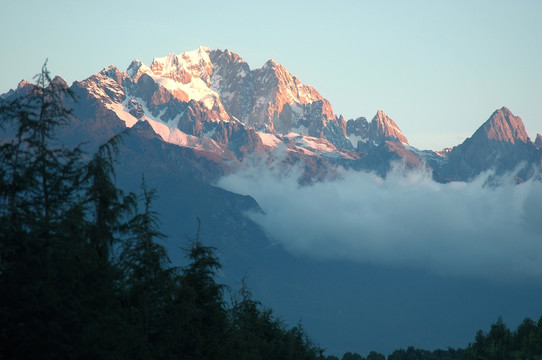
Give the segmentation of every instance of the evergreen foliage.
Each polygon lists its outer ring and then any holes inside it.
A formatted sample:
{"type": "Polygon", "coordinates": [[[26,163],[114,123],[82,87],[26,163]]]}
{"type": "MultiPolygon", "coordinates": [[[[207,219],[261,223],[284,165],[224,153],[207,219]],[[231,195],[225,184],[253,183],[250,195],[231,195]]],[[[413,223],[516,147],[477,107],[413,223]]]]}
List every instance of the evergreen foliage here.
{"type": "Polygon", "coordinates": [[[519,325],[515,331],[511,331],[503,322],[500,316],[496,322],[492,324],[489,331],[485,332],[481,330],[476,334],[474,342],[469,344],[465,350],[462,359],[468,360],[475,359],[542,359],[542,315],[537,323],[528,317],[519,325]]]}
{"type": "Polygon", "coordinates": [[[66,149],[54,138],[56,129],[69,123],[71,114],[62,104],[73,96],[64,82],[50,78],[46,63],[27,93],[10,99],[0,99],[0,130],[4,133],[0,148],[0,359],[71,359],[211,359],[268,358],[277,351],[283,359],[314,359],[319,353],[299,326],[289,329],[257,306],[244,288],[244,300],[229,308],[224,299],[226,287],[215,282],[216,272],[222,267],[214,248],[203,245],[198,232],[186,251],[189,262],[183,269],[171,267],[166,250],[160,242],[165,236],[160,232],[158,215],[151,209],[156,192],[147,188],[143,178],[140,195],[124,194],[115,184],[114,162],[123,134],[113,137],[89,157],[78,148],[66,149]]]}

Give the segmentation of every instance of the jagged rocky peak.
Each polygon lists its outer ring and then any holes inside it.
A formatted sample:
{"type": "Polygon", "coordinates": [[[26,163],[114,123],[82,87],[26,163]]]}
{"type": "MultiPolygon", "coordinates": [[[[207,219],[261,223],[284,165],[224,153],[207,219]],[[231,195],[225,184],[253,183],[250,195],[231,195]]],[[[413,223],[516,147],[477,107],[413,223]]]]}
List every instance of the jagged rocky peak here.
{"type": "Polygon", "coordinates": [[[251,70],[248,64],[237,54],[228,50],[212,50],[205,47],[201,47],[196,50],[154,58],[150,67],[136,60],[131,63],[126,72],[129,82],[137,84],[145,74],[150,78],[145,83],[156,83],[180,101],[185,103],[191,100],[203,102],[207,109],[219,112],[221,119],[236,118],[246,125],[262,130],[286,134],[292,131],[308,132],[310,136],[321,137],[331,133],[345,136],[345,122],[334,115],[332,107],[328,100],[322,97],[312,86],[304,84],[282,65],[273,60],[269,60],[259,69],[251,70]],[[330,123],[339,129],[323,131],[330,123]]]}
{"type": "Polygon", "coordinates": [[[117,83],[122,84],[123,79],[123,75],[118,68],[114,65],[110,65],[102,70],[100,74],[104,75],[116,81],[117,83]]]}
{"type": "Polygon", "coordinates": [[[130,90],[135,95],[140,97],[144,93],[146,99],[151,99],[152,105],[164,104],[170,100],[171,96],[186,104],[193,100],[202,103],[209,113],[208,121],[229,120],[230,116],[223,106],[219,94],[211,88],[211,78],[213,71],[213,65],[210,58],[211,50],[205,47],[201,47],[195,50],[178,54],[172,53],[164,57],[154,58],[150,67],[137,60],[132,61],[126,72],[130,90]]]}
{"type": "Polygon", "coordinates": [[[262,86],[273,88],[273,90],[277,91],[277,96],[282,102],[291,104],[295,102],[302,104],[307,104],[321,100],[325,102],[324,110],[329,119],[335,117],[330,103],[320,95],[320,94],[314,87],[302,83],[297,77],[293,75],[282,65],[273,60],[268,60],[260,70],[261,76],[260,82],[262,86]]]}
{"type": "Polygon", "coordinates": [[[129,77],[135,82],[137,82],[142,75],[146,73],[152,73],[151,69],[140,61],[136,59],[134,59],[128,67],[126,72],[129,77]]]}
{"type": "Polygon", "coordinates": [[[249,117],[249,124],[257,128],[266,127],[283,134],[299,128],[309,128],[306,123],[320,123],[309,131],[309,135],[318,137],[329,120],[336,120],[330,103],[317,92],[312,86],[304,84],[284,67],[273,60],[268,60],[263,67],[252,71],[253,89],[252,97],[254,106],[249,117]],[[317,116],[315,119],[315,105],[320,102],[317,116]]]}
{"type": "Polygon", "coordinates": [[[125,100],[126,96],[123,84],[123,74],[118,71],[114,66],[109,66],[98,73],[90,76],[90,77],[81,81],[76,81],[74,84],[79,88],[83,88],[90,95],[106,104],[115,103],[120,103],[125,100]]]}
{"type": "Polygon", "coordinates": [[[369,123],[365,117],[360,117],[355,119],[351,119],[346,122],[346,135],[354,148],[359,149],[361,145],[368,141],[368,133],[369,123]]]}
{"type": "Polygon", "coordinates": [[[512,114],[508,108],[504,107],[495,111],[485,123],[477,129],[475,133],[461,144],[453,148],[448,155],[448,160],[439,171],[443,178],[452,180],[469,181],[484,171],[491,169],[497,174],[501,174],[514,172],[518,179],[526,180],[534,176],[540,163],[540,154],[525,132],[524,126],[520,118],[512,114]]]}
{"type": "Polygon", "coordinates": [[[364,138],[366,138],[369,124],[366,118],[364,117],[358,117],[360,118],[352,119],[348,120],[346,129],[348,137],[349,136],[360,136],[364,138]]]}
{"type": "Polygon", "coordinates": [[[473,138],[482,138],[505,142],[514,144],[520,142],[526,143],[530,141],[525,129],[524,125],[520,117],[513,115],[511,111],[506,107],[502,107],[501,109],[496,110],[486,122],[473,134],[473,138]]]}
{"type": "Polygon", "coordinates": [[[252,108],[252,79],[250,67],[239,55],[226,49],[225,51],[219,50],[212,50],[209,55],[213,66],[213,70],[210,88],[218,93],[222,103],[229,114],[245,123],[249,122],[247,121],[252,108]]]}
{"type": "Polygon", "coordinates": [[[172,53],[164,57],[154,58],[151,64],[150,68],[154,74],[160,76],[174,80],[183,84],[187,84],[191,82],[192,78],[200,78],[209,86],[211,82],[210,78],[213,70],[213,66],[210,59],[209,54],[211,50],[208,48],[201,46],[198,49],[178,54],[172,53]]]}
{"type": "Polygon", "coordinates": [[[534,142],[535,145],[537,149],[542,149],[542,135],[539,133],[538,133],[534,142]]]}
{"type": "Polygon", "coordinates": [[[51,81],[52,84],[59,85],[59,86],[67,88],[68,87],[68,83],[61,77],[57,75],[51,81]]]}
{"type": "Polygon", "coordinates": [[[30,85],[32,85],[32,83],[30,83],[30,82],[26,80],[21,80],[23,81],[20,81],[17,87],[17,89],[21,89],[26,87],[30,85]]]}
{"type": "Polygon", "coordinates": [[[214,50],[211,50],[209,54],[210,57],[213,64],[216,65],[217,61],[216,59],[217,59],[221,58],[226,59],[227,62],[243,62],[244,64],[244,60],[237,54],[227,49],[224,50],[218,49],[214,50]]]}
{"type": "Polygon", "coordinates": [[[398,139],[401,143],[408,144],[408,141],[399,128],[396,123],[381,110],[378,110],[376,114],[369,125],[368,134],[370,139],[378,143],[388,139],[398,139]]]}

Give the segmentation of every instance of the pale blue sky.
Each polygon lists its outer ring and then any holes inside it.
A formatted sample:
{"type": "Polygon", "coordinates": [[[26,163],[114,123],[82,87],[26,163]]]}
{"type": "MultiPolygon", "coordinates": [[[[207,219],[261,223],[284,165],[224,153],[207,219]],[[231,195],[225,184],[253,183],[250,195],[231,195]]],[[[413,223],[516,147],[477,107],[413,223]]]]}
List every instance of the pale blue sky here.
{"type": "Polygon", "coordinates": [[[473,133],[496,109],[505,106],[522,118],[532,140],[542,126],[542,0],[489,1],[291,1],[182,1],[164,0],[156,2],[95,0],[89,1],[0,0],[0,93],[14,88],[21,79],[31,80],[47,57],[52,74],[63,76],[69,82],[83,79],[113,63],[124,71],[134,57],[148,64],[153,58],[195,49],[200,45],[235,51],[253,68],[261,67],[270,57],[282,64],[302,81],[313,86],[332,103],[335,112],[349,118],[364,116],[370,120],[380,108],[398,123],[413,146],[437,149],[458,144],[473,133]]]}

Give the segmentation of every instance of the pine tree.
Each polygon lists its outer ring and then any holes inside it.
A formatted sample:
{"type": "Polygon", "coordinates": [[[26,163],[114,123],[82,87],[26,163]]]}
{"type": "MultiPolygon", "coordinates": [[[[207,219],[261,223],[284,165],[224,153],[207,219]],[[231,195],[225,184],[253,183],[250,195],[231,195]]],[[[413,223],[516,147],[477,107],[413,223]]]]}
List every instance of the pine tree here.
{"type": "Polygon", "coordinates": [[[84,247],[80,237],[84,214],[79,188],[83,166],[80,149],[66,149],[55,143],[54,131],[69,122],[70,112],[62,106],[63,97],[72,95],[65,83],[59,80],[52,81],[44,63],[41,73],[36,76],[36,83],[27,95],[1,105],[0,115],[4,132],[14,135],[4,140],[0,149],[1,168],[0,197],[0,234],[1,238],[0,284],[3,294],[1,302],[2,345],[8,358],[30,353],[69,356],[74,352],[71,346],[75,341],[74,329],[80,305],[77,296],[79,284],[72,271],[78,266],[77,259],[83,255],[84,247]]]}
{"type": "MultiPolygon", "coordinates": [[[[27,92],[3,101],[0,107],[0,118],[3,136],[0,152],[0,291],[0,352],[4,358],[67,358],[78,357],[101,358],[114,357],[114,338],[106,336],[118,330],[113,320],[116,312],[113,268],[108,259],[98,263],[94,243],[99,242],[90,230],[100,225],[91,215],[91,208],[96,208],[97,200],[90,184],[99,172],[108,176],[110,159],[106,158],[99,164],[89,165],[79,148],[65,148],[55,137],[55,132],[71,120],[71,112],[63,106],[64,101],[73,97],[65,82],[59,79],[51,79],[45,63],[41,72],[36,77],[36,83],[27,87],[27,92]]],[[[111,225],[119,215],[112,215],[105,225],[107,232],[111,232],[111,225]]],[[[111,207],[117,207],[113,198],[110,202],[111,207]]]]}
{"type": "Polygon", "coordinates": [[[125,277],[123,286],[125,310],[128,317],[128,322],[132,329],[131,335],[133,344],[131,358],[149,359],[156,357],[162,353],[167,346],[164,342],[164,336],[169,330],[169,324],[167,311],[173,296],[175,268],[169,267],[170,262],[165,247],[157,242],[166,236],[159,231],[159,223],[157,215],[152,209],[152,202],[156,196],[155,190],[148,190],[143,177],[141,188],[142,192],[139,199],[143,204],[143,211],[136,213],[128,225],[131,235],[121,256],[121,263],[125,277]]]}
{"type": "Polygon", "coordinates": [[[200,223],[198,218],[198,229],[196,235],[187,251],[189,263],[183,270],[180,278],[176,296],[176,311],[179,317],[178,340],[177,352],[183,359],[218,359],[225,351],[227,332],[227,314],[223,298],[224,286],[216,283],[215,278],[216,273],[222,266],[215,254],[215,248],[202,245],[200,238],[200,223]]]}
{"type": "Polygon", "coordinates": [[[94,248],[97,257],[103,261],[109,261],[111,254],[111,248],[120,241],[120,233],[126,230],[125,217],[134,208],[136,200],[134,194],[125,195],[116,185],[115,178],[114,160],[119,151],[119,146],[127,132],[123,132],[116,135],[100,146],[91,161],[87,163],[85,179],[88,183],[87,200],[90,204],[88,237],[89,244],[94,248]]]}

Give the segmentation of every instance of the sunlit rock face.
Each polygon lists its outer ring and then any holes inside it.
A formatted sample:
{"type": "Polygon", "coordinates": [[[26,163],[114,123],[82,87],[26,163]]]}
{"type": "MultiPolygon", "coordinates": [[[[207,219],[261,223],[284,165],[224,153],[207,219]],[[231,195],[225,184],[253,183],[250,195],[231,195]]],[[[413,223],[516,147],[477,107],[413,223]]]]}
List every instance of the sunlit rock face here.
{"type": "MultiPolygon", "coordinates": [[[[495,111],[485,123],[464,143],[444,151],[419,150],[411,146],[396,122],[380,109],[370,122],[363,116],[346,121],[342,115],[336,115],[330,103],[313,87],[303,82],[275,60],[268,60],[262,67],[253,69],[237,54],[231,51],[201,47],[196,50],[154,58],[149,66],[135,59],[123,73],[114,64],[86,79],[74,82],[71,87],[80,101],[74,105],[80,125],[95,133],[86,135],[92,138],[101,137],[100,133],[112,135],[120,128],[138,126],[141,134],[154,134],[167,143],[191,149],[213,158],[241,161],[249,155],[282,156],[286,165],[301,161],[308,165],[304,168],[316,178],[323,178],[335,166],[375,172],[384,177],[394,162],[402,162],[409,168],[428,167],[437,181],[469,181],[484,171],[491,170],[498,174],[515,171],[521,180],[539,175],[542,162],[542,135],[538,136],[534,143],[529,138],[520,118],[504,107],[495,111]]],[[[22,96],[30,91],[32,84],[22,81],[18,87],[1,97],[22,96]]]]}
{"type": "Polygon", "coordinates": [[[369,125],[368,132],[369,138],[378,143],[390,138],[399,140],[401,143],[408,144],[408,141],[399,128],[396,123],[381,110],[378,110],[377,114],[374,117],[369,125]]]}
{"type": "Polygon", "coordinates": [[[499,174],[516,171],[518,178],[524,180],[535,175],[541,171],[532,166],[540,163],[540,153],[527,135],[521,118],[512,114],[508,108],[504,107],[495,111],[487,121],[469,138],[449,152],[447,164],[440,170],[440,174],[446,179],[468,181],[484,171],[491,170],[499,174]]]}
{"type": "Polygon", "coordinates": [[[508,108],[504,107],[503,108],[496,110],[486,122],[474,133],[473,138],[478,139],[486,139],[499,141],[513,144],[521,142],[526,143],[530,141],[521,118],[512,114],[508,108]]]}
{"type": "Polygon", "coordinates": [[[77,84],[85,97],[100,105],[99,113],[106,113],[121,120],[129,128],[140,122],[146,122],[165,141],[173,144],[216,153],[226,159],[234,158],[241,159],[251,152],[262,153],[273,151],[277,146],[287,149],[291,156],[305,159],[312,156],[321,156],[328,152],[333,154],[332,158],[351,159],[353,147],[346,134],[346,122],[343,117],[334,114],[330,103],[311,86],[303,83],[283,66],[270,59],[259,69],[251,70],[249,66],[239,55],[228,50],[214,50],[202,47],[192,51],[155,58],[149,66],[135,59],[123,73],[113,65],[77,84]],[[263,144],[262,138],[268,142],[263,144]]]}

